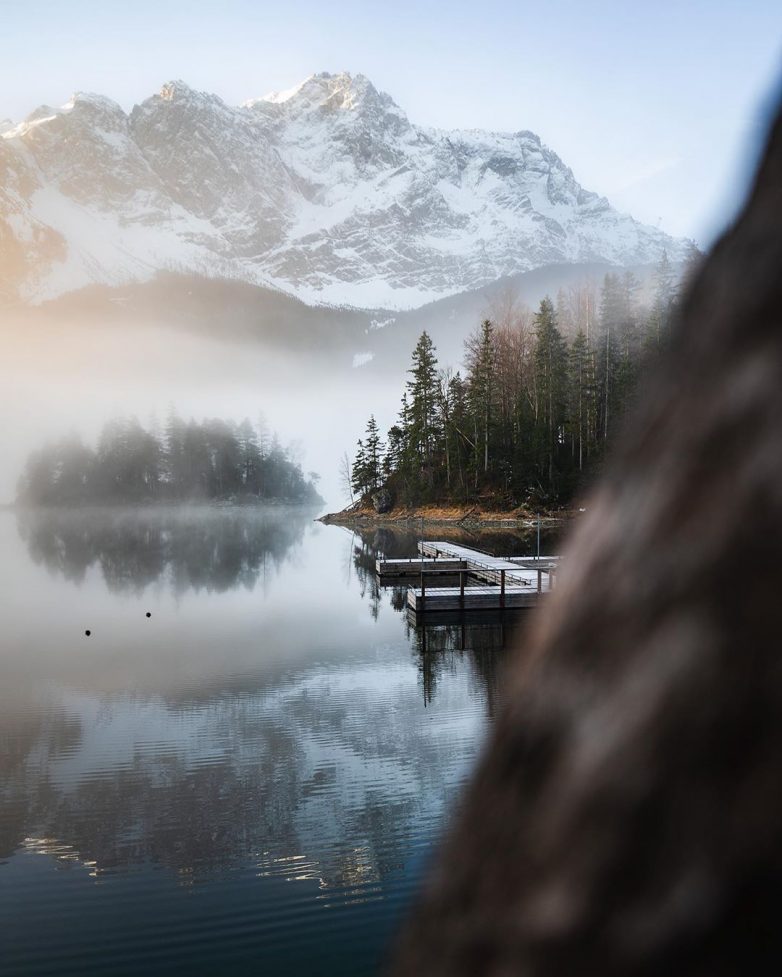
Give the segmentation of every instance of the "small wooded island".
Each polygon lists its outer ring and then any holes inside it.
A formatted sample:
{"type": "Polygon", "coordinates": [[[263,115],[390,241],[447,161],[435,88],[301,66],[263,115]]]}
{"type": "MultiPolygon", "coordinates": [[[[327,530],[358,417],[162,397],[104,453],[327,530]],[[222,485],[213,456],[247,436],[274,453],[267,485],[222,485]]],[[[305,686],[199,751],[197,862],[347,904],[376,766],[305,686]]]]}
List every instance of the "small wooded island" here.
{"type": "Polygon", "coordinates": [[[431,337],[424,331],[414,350],[398,418],[383,442],[373,414],[352,462],[346,455],[341,465],[342,482],[354,501],[346,510],[323,518],[330,522],[390,521],[421,518],[431,522],[526,522],[537,513],[564,514],[597,474],[642,381],[667,346],[681,291],[701,256],[694,248],[680,282],[664,252],[643,299],[641,284],[632,272],[605,275],[598,304],[588,291],[559,292],[556,304],[546,296],[535,313],[511,300],[465,341],[464,374],[439,367],[431,337]]]}
{"type": "Polygon", "coordinates": [[[317,505],[323,502],[316,489],[318,475],[311,471],[306,478],[299,465],[262,424],[256,427],[247,418],[240,424],[225,420],[184,421],[172,410],[163,431],[147,430],[135,418],[112,420],[103,427],[95,449],[84,444],[80,437],[74,434],[31,453],[17,487],[17,504],[27,506],[122,505],[207,502],[253,504],[272,501],[317,505]]]}

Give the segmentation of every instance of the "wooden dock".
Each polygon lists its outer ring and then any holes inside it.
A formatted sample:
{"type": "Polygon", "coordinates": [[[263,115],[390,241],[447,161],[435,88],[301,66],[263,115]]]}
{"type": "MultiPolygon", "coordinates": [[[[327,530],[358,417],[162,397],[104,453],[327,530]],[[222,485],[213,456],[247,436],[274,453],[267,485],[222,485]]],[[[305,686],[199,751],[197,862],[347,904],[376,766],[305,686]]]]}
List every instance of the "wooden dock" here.
{"type": "Polygon", "coordinates": [[[416,559],[376,560],[376,570],[381,582],[389,583],[407,579],[418,581],[418,585],[408,588],[407,606],[417,614],[430,611],[503,610],[528,608],[553,589],[560,557],[494,557],[477,550],[442,541],[419,542],[420,557],[416,559]],[[437,585],[442,578],[458,578],[458,586],[437,585]]]}
{"type": "Polygon", "coordinates": [[[385,578],[411,578],[418,577],[423,573],[430,575],[454,575],[467,568],[464,560],[458,560],[413,558],[411,559],[377,559],[376,564],[376,571],[379,576],[385,578]]]}

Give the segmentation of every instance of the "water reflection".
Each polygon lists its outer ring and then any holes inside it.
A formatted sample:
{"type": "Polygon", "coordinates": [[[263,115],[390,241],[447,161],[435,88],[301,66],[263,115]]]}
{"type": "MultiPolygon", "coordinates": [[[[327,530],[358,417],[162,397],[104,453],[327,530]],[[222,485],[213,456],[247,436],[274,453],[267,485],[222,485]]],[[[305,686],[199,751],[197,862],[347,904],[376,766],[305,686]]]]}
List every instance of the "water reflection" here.
{"type": "Polygon", "coordinates": [[[439,613],[427,619],[406,610],[406,629],[418,656],[418,665],[424,699],[428,705],[434,699],[441,676],[462,666],[466,656],[483,682],[489,717],[495,714],[502,689],[501,674],[507,650],[516,644],[527,622],[526,612],[485,612],[439,613]]]}
{"type": "Polygon", "coordinates": [[[6,713],[3,718],[1,858],[26,849],[67,851],[68,859],[91,865],[95,875],[150,862],[174,870],[181,879],[197,880],[249,861],[269,872],[291,873],[290,859],[300,856],[295,875],[306,871],[324,886],[344,885],[354,877],[356,847],[364,848],[362,879],[383,877],[390,864],[396,864],[413,811],[422,807],[418,794],[431,778],[424,774],[424,760],[442,767],[443,757],[395,723],[369,743],[363,741],[379,699],[360,691],[362,676],[352,676],[350,693],[340,694],[324,676],[311,676],[269,696],[177,712],[160,703],[126,698],[100,705],[88,698],[70,697],[67,711],[57,711],[20,724],[6,713]],[[414,756],[404,757],[405,739],[414,756]],[[106,734],[117,742],[106,745],[106,734]]]}
{"type": "MultiPolygon", "coordinates": [[[[105,907],[108,916],[99,936],[110,952],[113,973],[139,973],[157,948],[151,931],[179,933],[172,946],[194,945],[204,924],[195,902],[181,902],[182,893],[212,893],[208,958],[183,949],[175,964],[192,974],[268,972],[341,974],[373,973],[397,912],[421,877],[422,856],[439,833],[483,740],[488,718],[502,694],[501,662],[513,638],[510,616],[439,616],[421,626],[407,617],[403,588],[380,589],[374,571],[377,553],[404,557],[415,552],[416,536],[386,531],[363,536],[316,524],[302,511],[190,512],[42,512],[0,515],[0,577],[6,590],[5,647],[0,658],[0,894],[14,961],[8,973],[101,973],[100,949],[91,920],[105,907]],[[41,941],[33,919],[59,922],[41,941]],[[88,616],[94,632],[87,640],[81,624],[88,616]],[[2,903],[4,881],[14,900],[2,903]]],[[[496,543],[518,553],[518,538],[496,543]]]]}
{"type": "Polygon", "coordinates": [[[151,584],[165,579],[174,593],[203,590],[221,592],[238,587],[253,589],[260,578],[280,565],[292,547],[301,541],[305,529],[316,513],[302,507],[267,507],[238,510],[194,507],[181,509],[113,510],[21,510],[17,517],[18,531],[27,544],[30,559],[71,582],[82,584],[90,568],[97,566],[109,591],[138,593],[151,584]]]}
{"type": "MultiPolygon", "coordinates": [[[[535,555],[537,548],[537,529],[482,529],[470,532],[455,525],[446,525],[427,527],[425,533],[414,524],[407,528],[401,526],[397,528],[387,526],[372,528],[361,528],[354,533],[354,540],[367,550],[380,554],[389,559],[417,556],[417,544],[422,538],[427,539],[449,540],[460,545],[472,547],[495,556],[535,555]]],[[[545,555],[557,552],[567,527],[561,524],[547,524],[542,527],[540,535],[540,552],[545,555]]]]}
{"type": "MultiPolygon", "coordinates": [[[[425,705],[431,703],[436,693],[439,676],[460,667],[466,655],[484,682],[489,716],[494,714],[501,688],[500,679],[505,650],[521,641],[529,611],[434,613],[427,617],[409,612],[407,605],[407,586],[396,584],[381,586],[375,570],[377,558],[393,559],[416,556],[420,533],[381,527],[354,533],[351,545],[353,566],[372,617],[376,620],[384,597],[388,599],[391,607],[405,617],[405,631],[416,655],[425,705]]],[[[493,555],[517,556],[535,554],[538,541],[536,531],[487,531],[471,534],[441,527],[428,531],[427,538],[449,539],[493,555]]],[[[541,553],[553,553],[559,549],[562,527],[549,528],[540,533],[541,553]]],[[[458,578],[441,577],[428,580],[429,587],[458,585],[458,578]]]]}
{"type": "MultiPolygon", "coordinates": [[[[374,576],[375,547],[356,536],[350,543],[351,578],[347,587],[330,570],[346,543],[332,531],[313,528],[310,513],[293,512],[148,511],[142,512],[23,512],[16,524],[32,561],[51,575],[54,593],[75,582],[95,617],[101,588],[125,598],[106,613],[130,614],[141,591],[157,582],[175,598],[184,591],[231,596],[231,605],[201,618],[201,599],[154,610],[153,626],[168,629],[160,642],[133,637],[125,623],[108,632],[105,623],[86,644],[82,638],[51,651],[64,626],[52,613],[15,630],[33,649],[25,652],[18,636],[0,671],[0,859],[23,850],[90,867],[93,878],[146,863],[164,866],[190,882],[237,865],[252,864],[259,873],[312,878],[324,889],[381,879],[400,866],[413,827],[439,819],[446,786],[467,769],[480,739],[485,714],[481,670],[452,666],[435,727],[421,726],[421,668],[410,668],[410,653],[421,653],[404,615],[378,622],[382,596],[374,576]],[[233,602],[271,568],[280,574],[277,588],[250,603],[233,602]],[[374,603],[372,630],[355,631],[355,615],[364,613],[374,603]],[[295,598],[301,579],[311,581],[308,603],[295,598]],[[298,561],[289,560],[301,543],[304,547],[298,561]]],[[[433,672],[424,679],[424,698],[431,706],[436,683],[433,672]]]]}

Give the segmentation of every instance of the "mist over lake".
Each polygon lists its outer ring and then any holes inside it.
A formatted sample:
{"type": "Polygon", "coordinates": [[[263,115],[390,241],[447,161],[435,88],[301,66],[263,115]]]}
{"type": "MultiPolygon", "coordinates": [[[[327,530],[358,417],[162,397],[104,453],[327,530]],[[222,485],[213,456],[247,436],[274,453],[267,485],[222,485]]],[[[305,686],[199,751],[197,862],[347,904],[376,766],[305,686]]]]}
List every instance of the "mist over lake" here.
{"type": "Polygon", "coordinates": [[[112,418],[136,416],[143,425],[162,427],[172,406],[185,419],[225,418],[240,422],[247,417],[255,424],[260,416],[306,471],[314,470],[321,476],[320,491],[332,509],[348,501],[338,486],[337,468],[340,453],[351,449],[367,418],[361,405],[370,402],[370,391],[388,390],[389,424],[396,408],[394,382],[404,369],[392,370],[388,380],[352,367],[353,345],[327,356],[315,350],[297,352],[290,344],[270,345],[261,339],[237,339],[217,331],[184,330],[134,319],[130,322],[100,317],[96,320],[12,314],[3,317],[0,326],[0,423],[4,463],[0,472],[0,502],[12,501],[27,457],[33,449],[74,432],[93,445],[102,426],[112,418]]]}

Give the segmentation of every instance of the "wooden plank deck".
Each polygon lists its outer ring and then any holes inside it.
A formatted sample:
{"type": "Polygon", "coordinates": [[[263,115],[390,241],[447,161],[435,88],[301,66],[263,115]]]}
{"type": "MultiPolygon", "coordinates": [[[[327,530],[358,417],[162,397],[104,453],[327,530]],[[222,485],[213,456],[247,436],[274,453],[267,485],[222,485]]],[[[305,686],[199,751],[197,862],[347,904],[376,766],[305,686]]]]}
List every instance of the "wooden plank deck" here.
{"type": "Polygon", "coordinates": [[[464,561],[469,572],[483,582],[501,586],[503,575],[507,586],[519,585],[524,586],[529,585],[529,571],[533,570],[539,578],[536,590],[544,591],[550,588],[558,557],[549,557],[539,561],[533,557],[518,557],[512,560],[501,557],[494,557],[474,549],[442,541],[429,541],[419,543],[419,550],[423,556],[435,559],[460,559],[464,561]]]}
{"type": "Polygon", "coordinates": [[[425,612],[462,610],[508,610],[531,607],[535,605],[541,596],[534,587],[515,586],[505,588],[504,594],[496,587],[466,587],[463,591],[458,587],[448,587],[426,588],[424,592],[420,587],[412,587],[408,589],[407,606],[418,614],[425,612]]]}
{"type": "Polygon", "coordinates": [[[467,568],[464,560],[452,559],[413,559],[376,559],[376,573],[382,577],[420,577],[422,572],[428,575],[443,574],[453,574],[467,568]]]}
{"type": "Polygon", "coordinates": [[[508,557],[509,562],[513,563],[526,569],[539,569],[552,570],[556,571],[560,563],[561,556],[545,556],[541,555],[539,558],[535,556],[512,556],[508,557]]]}
{"type": "Polygon", "coordinates": [[[422,541],[418,547],[421,555],[418,559],[392,560],[377,559],[375,568],[381,580],[418,579],[421,586],[408,588],[407,607],[414,613],[434,611],[507,610],[531,607],[553,588],[559,557],[495,557],[478,550],[443,541],[422,541]],[[459,576],[459,586],[437,586],[437,577],[459,576]]]}

